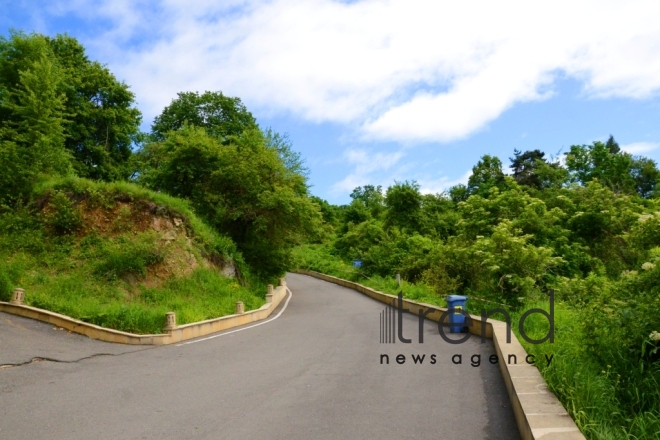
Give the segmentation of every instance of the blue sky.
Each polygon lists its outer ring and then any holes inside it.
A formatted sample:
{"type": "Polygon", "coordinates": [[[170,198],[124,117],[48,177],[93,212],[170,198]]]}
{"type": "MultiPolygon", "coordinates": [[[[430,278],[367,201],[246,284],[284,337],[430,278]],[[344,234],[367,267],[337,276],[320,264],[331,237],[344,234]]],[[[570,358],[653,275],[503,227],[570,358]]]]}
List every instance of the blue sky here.
{"type": "Polygon", "coordinates": [[[354,186],[372,184],[387,186],[397,180],[417,180],[425,192],[438,192],[467,179],[471,168],[484,153],[498,155],[506,165],[513,151],[538,148],[553,156],[573,145],[606,139],[611,134],[629,151],[660,160],[660,33],[656,18],[660,16],[660,1],[555,1],[551,2],[505,1],[442,2],[435,0],[343,1],[321,0],[130,1],[118,0],[6,1],[0,5],[0,31],[6,36],[10,28],[47,34],[68,33],[86,45],[90,57],[106,65],[136,93],[147,131],[153,118],[181,91],[219,90],[228,95],[240,97],[261,125],[289,135],[295,149],[301,152],[311,170],[312,192],[334,203],[346,203],[354,186]]]}

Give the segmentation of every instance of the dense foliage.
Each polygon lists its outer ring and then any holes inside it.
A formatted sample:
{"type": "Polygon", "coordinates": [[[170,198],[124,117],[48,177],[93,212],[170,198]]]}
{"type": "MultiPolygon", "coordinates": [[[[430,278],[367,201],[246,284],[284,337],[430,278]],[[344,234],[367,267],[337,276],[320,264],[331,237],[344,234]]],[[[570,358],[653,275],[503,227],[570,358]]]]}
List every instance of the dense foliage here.
{"type": "Polygon", "coordinates": [[[78,176],[104,180],[127,178],[130,174],[129,161],[133,139],[138,134],[141,115],[135,105],[135,97],[126,84],[119,82],[106,67],[88,58],[82,45],[73,38],[66,35],[58,35],[52,38],[36,34],[12,33],[9,38],[0,38],[0,137],[3,143],[3,153],[10,149],[17,158],[42,162],[33,167],[32,172],[64,172],[67,154],[71,160],[71,165],[78,176]]]}
{"type": "Polygon", "coordinates": [[[256,128],[249,128],[243,131],[240,136],[230,136],[226,145],[202,128],[187,125],[179,130],[168,133],[163,142],[154,142],[144,147],[143,153],[145,166],[141,180],[145,185],[191,201],[196,210],[217,230],[230,236],[237,244],[247,262],[263,277],[272,277],[284,273],[291,263],[290,250],[306,236],[313,235],[320,221],[317,205],[308,197],[305,177],[287,168],[276,148],[270,147],[264,134],[256,128]]]}
{"type": "MultiPolygon", "coordinates": [[[[547,160],[541,151],[514,152],[508,176],[498,158],[486,155],[476,164],[466,186],[459,185],[442,194],[422,194],[416,182],[399,182],[385,190],[370,185],[354,189],[349,206],[322,205],[323,216],[331,230],[323,241],[301,248],[298,253],[300,266],[348,277],[351,266],[344,263],[358,258],[364,262],[359,275],[364,280],[392,279],[396,273],[426,292],[434,292],[441,297],[454,293],[507,305],[513,311],[546,300],[546,293],[553,288],[565,319],[576,319],[575,331],[556,348],[585,361],[583,374],[607,372],[608,417],[601,409],[575,408],[573,414],[591,438],[617,438],[625,434],[639,439],[660,435],[660,354],[657,333],[660,329],[660,211],[657,183],[660,174],[653,160],[626,154],[611,136],[608,141],[570,147],[564,162],[547,160]]],[[[553,386],[566,405],[587,404],[584,393],[593,391],[567,362],[565,372],[547,372],[553,386]]]]}
{"type": "MultiPolygon", "coordinates": [[[[39,183],[53,177],[79,177],[100,181],[130,181],[190,201],[197,213],[219,233],[232,239],[254,273],[265,279],[282,275],[291,262],[291,248],[303,239],[316,233],[320,222],[318,206],[308,195],[307,171],[299,154],[293,151],[288,138],[269,129],[262,131],[239,98],[226,96],[219,92],[182,92],[154,120],[151,133],[139,133],[141,114],[134,106],[134,96],[127,85],[117,80],[106,67],[88,58],[82,45],[67,35],[47,36],[14,32],[7,38],[0,38],[0,197],[0,214],[33,205],[39,183]]],[[[59,233],[70,233],[71,219],[61,218],[59,233]]],[[[59,195],[53,201],[63,206],[68,202],[59,195]]]]}

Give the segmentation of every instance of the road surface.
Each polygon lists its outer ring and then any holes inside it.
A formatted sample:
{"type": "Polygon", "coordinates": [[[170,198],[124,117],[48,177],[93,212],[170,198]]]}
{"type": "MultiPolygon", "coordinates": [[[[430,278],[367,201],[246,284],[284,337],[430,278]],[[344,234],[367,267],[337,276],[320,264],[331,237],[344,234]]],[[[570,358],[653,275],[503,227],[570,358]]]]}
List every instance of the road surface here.
{"type": "Polygon", "coordinates": [[[491,341],[483,344],[473,338],[461,345],[448,344],[439,337],[436,324],[427,320],[424,327],[424,344],[418,344],[418,318],[404,313],[403,334],[413,343],[380,343],[380,313],[386,306],[352,290],[302,275],[290,274],[286,277],[292,296],[280,317],[265,324],[182,345],[155,347],[135,347],[104,343],[56,330],[52,326],[0,313],[0,364],[13,364],[0,368],[0,439],[378,439],[425,438],[519,439],[519,435],[499,369],[487,361],[494,350],[491,341]],[[470,359],[480,353],[481,365],[473,368],[470,359]],[[411,355],[426,355],[422,364],[415,364],[411,355]],[[451,363],[454,354],[462,354],[462,364],[451,363]],[[396,356],[405,355],[405,364],[396,363],[396,356]],[[389,355],[389,366],[382,354],[389,355]]]}

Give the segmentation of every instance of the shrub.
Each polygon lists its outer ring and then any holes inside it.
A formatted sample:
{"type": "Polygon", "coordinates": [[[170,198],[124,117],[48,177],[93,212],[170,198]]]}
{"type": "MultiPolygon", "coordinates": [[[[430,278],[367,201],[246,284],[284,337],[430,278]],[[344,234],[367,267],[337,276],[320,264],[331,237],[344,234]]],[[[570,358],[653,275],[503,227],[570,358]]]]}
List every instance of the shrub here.
{"type": "Polygon", "coordinates": [[[58,234],[68,234],[79,230],[82,226],[83,222],[82,215],[79,208],[75,206],[66,194],[60,191],[55,191],[50,195],[49,205],[52,210],[47,212],[45,215],[46,224],[58,234]]]}
{"type": "Polygon", "coordinates": [[[137,275],[142,277],[146,276],[146,271],[148,266],[158,263],[164,260],[165,254],[162,248],[156,241],[156,235],[153,233],[143,233],[135,237],[135,240],[130,241],[123,237],[107,242],[103,247],[102,253],[104,254],[102,260],[95,268],[95,273],[104,278],[111,280],[122,278],[128,275],[137,275]]]}

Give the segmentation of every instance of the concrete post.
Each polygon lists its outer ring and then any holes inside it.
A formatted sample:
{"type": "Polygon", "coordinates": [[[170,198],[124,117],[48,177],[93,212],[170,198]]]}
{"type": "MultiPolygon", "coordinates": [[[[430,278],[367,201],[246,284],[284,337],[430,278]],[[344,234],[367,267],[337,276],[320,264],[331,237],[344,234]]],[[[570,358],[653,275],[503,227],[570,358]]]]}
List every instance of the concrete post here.
{"type": "Polygon", "coordinates": [[[401,279],[400,274],[397,273],[396,276],[396,280],[399,287],[401,286],[401,279]]]}
{"type": "Polygon", "coordinates": [[[20,288],[16,288],[13,292],[12,298],[10,302],[12,304],[18,305],[22,305],[24,301],[24,289],[20,288]]]}
{"type": "Polygon", "coordinates": [[[279,286],[285,286],[287,285],[286,282],[285,278],[280,278],[279,282],[279,286]]]}
{"type": "Polygon", "coordinates": [[[244,303],[240,301],[237,301],[235,307],[236,305],[236,314],[244,314],[244,303]]]}
{"type": "Polygon", "coordinates": [[[272,284],[269,284],[268,287],[268,292],[266,296],[266,303],[271,303],[273,302],[274,288],[272,284]]]}
{"type": "Polygon", "coordinates": [[[177,328],[176,321],[176,317],[174,312],[169,312],[167,313],[166,314],[166,324],[163,328],[162,330],[166,332],[169,332],[177,328]]]}

